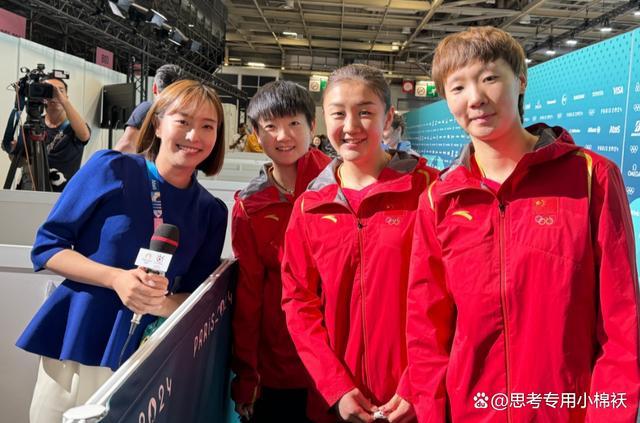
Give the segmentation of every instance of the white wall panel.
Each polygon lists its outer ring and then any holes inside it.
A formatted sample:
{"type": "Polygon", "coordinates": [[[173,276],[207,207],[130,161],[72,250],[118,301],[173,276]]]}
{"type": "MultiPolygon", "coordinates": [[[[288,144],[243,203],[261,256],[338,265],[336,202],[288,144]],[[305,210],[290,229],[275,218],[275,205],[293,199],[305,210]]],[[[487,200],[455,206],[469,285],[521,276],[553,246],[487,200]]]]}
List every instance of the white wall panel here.
{"type": "Polygon", "coordinates": [[[227,149],[228,149],[230,143],[233,142],[234,137],[237,133],[237,109],[235,105],[223,103],[222,106],[223,106],[225,127],[225,137],[224,141],[227,149]]]}
{"type": "MultiPolygon", "coordinates": [[[[0,66],[0,137],[4,136],[4,132],[15,98],[15,94],[13,90],[6,89],[8,85],[17,80],[19,68],[18,61],[19,43],[19,39],[14,37],[0,32],[0,57],[2,57],[2,66],[0,66]]],[[[0,151],[0,184],[4,184],[5,178],[10,165],[9,158],[4,152],[0,151]]]]}
{"type": "Polygon", "coordinates": [[[3,294],[0,298],[0,318],[3,322],[3,329],[0,333],[0,372],[3,376],[0,385],[0,407],[3,422],[27,423],[30,404],[37,373],[38,356],[17,348],[15,342],[44,300],[51,284],[59,284],[62,278],[47,272],[33,274],[29,258],[30,247],[25,247],[4,245],[0,245],[0,282],[3,294]]]}

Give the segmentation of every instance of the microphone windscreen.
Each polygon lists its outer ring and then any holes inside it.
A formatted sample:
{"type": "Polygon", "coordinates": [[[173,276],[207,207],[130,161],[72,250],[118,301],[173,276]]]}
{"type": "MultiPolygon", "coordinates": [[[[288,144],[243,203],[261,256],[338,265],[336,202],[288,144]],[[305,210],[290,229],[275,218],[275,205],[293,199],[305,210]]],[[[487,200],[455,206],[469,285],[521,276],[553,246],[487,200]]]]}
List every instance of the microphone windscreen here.
{"type": "Polygon", "coordinates": [[[150,250],[172,255],[176,250],[178,246],[179,236],[179,230],[177,226],[163,223],[156,228],[150,242],[150,250]]]}

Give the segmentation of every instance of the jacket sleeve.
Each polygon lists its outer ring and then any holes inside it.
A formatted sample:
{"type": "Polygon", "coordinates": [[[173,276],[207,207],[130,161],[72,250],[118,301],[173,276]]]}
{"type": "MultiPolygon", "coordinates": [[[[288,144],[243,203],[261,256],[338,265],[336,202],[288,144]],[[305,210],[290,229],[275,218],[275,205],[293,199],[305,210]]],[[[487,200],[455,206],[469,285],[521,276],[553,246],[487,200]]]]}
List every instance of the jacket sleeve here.
{"type": "Polygon", "coordinates": [[[409,369],[410,368],[406,367],[403,372],[398,383],[398,386],[396,390],[396,394],[407,401],[411,402],[411,398],[412,398],[410,381],[409,374],[409,369]]]}
{"type": "Polygon", "coordinates": [[[428,191],[421,196],[416,218],[409,273],[407,325],[408,366],[411,385],[411,395],[410,402],[414,405],[419,422],[446,422],[447,397],[445,383],[445,377],[449,360],[450,349],[455,327],[456,312],[454,302],[447,289],[441,251],[435,232],[435,216],[431,208],[428,191]]]}
{"type": "Polygon", "coordinates": [[[234,401],[245,404],[255,402],[260,379],[258,371],[258,345],[259,347],[263,296],[262,288],[265,270],[259,254],[249,216],[245,212],[242,207],[241,200],[237,199],[232,214],[232,248],[238,261],[239,269],[235,298],[236,303],[232,322],[233,332],[233,346],[232,369],[236,375],[233,381],[231,394],[234,401]]]}
{"type": "Polygon", "coordinates": [[[603,408],[588,404],[586,422],[636,422],[640,387],[639,350],[638,283],[632,221],[624,185],[619,169],[610,163],[600,168],[596,167],[593,181],[591,205],[591,217],[595,258],[599,292],[598,319],[596,326],[597,339],[600,349],[593,368],[591,383],[591,399],[595,394],[626,395],[625,407],[613,408],[603,408]]]}
{"type": "Polygon", "coordinates": [[[91,220],[96,209],[104,205],[113,194],[123,189],[123,183],[122,174],[126,173],[123,162],[126,158],[121,153],[110,150],[104,150],[95,153],[79,170],[69,181],[42,226],[38,229],[31,253],[31,257],[35,271],[44,270],[49,259],[59,252],[65,249],[73,249],[78,240],[91,224],[91,220]]]}
{"type": "Polygon", "coordinates": [[[321,294],[320,277],[311,254],[306,235],[304,217],[300,207],[303,196],[296,201],[285,237],[285,250],[282,266],[283,295],[282,306],[285,313],[288,328],[298,353],[314,382],[320,394],[331,407],[346,393],[356,387],[349,373],[332,349],[324,322],[321,294]]]}

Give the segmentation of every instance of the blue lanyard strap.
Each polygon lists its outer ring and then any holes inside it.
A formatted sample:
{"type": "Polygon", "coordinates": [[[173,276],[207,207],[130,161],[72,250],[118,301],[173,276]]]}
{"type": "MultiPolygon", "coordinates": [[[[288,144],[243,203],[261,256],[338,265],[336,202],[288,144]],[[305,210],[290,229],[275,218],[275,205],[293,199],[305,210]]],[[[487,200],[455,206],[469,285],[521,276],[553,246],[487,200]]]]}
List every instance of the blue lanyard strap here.
{"type": "Polygon", "coordinates": [[[155,163],[145,159],[147,171],[151,186],[151,200],[154,223],[154,230],[161,224],[163,223],[162,212],[161,196],[160,191],[160,177],[155,163]]]}

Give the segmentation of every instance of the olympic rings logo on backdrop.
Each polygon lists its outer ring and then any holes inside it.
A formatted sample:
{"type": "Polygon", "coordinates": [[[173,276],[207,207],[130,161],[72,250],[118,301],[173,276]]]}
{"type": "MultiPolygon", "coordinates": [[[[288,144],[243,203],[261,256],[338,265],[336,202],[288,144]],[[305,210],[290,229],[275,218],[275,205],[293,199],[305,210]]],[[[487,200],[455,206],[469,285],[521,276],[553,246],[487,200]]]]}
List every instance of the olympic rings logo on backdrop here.
{"type": "Polygon", "coordinates": [[[535,215],[535,220],[538,225],[545,226],[549,226],[554,224],[554,220],[553,216],[549,216],[535,215]]]}

